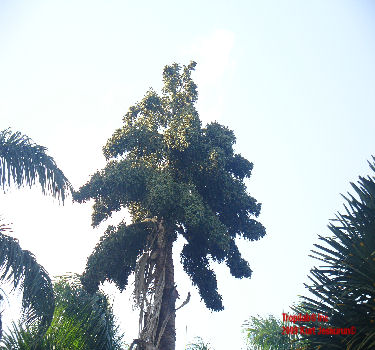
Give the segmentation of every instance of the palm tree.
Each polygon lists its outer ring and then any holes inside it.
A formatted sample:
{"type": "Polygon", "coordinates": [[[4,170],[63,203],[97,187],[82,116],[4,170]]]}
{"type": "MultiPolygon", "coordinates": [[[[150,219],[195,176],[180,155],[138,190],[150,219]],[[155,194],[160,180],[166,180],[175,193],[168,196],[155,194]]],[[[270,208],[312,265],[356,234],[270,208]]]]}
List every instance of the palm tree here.
{"type": "Polygon", "coordinates": [[[4,281],[12,281],[13,290],[20,286],[23,288],[22,306],[25,312],[25,320],[31,324],[38,322],[40,331],[43,332],[48,328],[52,318],[54,307],[54,300],[51,280],[47,272],[36,260],[32,253],[21,248],[17,240],[10,236],[5,234],[5,232],[10,232],[10,228],[3,223],[0,227],[0,265],[3,272],[0,276],[0,279],[4,281]]]}
{"type": "MultiPolygon", "coordinates": [[[[44,194],[49,193],[63,202],[67,193],[71,191],[71,185],[63,173],[57,166],[53,158],[47,155],[45,147],[37,145],[28,137],[18,132],[13,132],[8,128],[0,132],[0,185],[4,190],[13,184],[19,187],[26,185],[32,187],[37,179],[44,194]]],[[[38,330],[41,334],[45,332],[51,322],[54,308],[54,300],[52,284],[51,280],[44,268],[38,264],[33,254],[21,248],[18,241],[7,234],[11,231],[8,225],[0,224],[0,267],[2,271],[0,281],[13,281],[13,288],[21,287],[23,291],[22,305],[25,312],[25,319],[30,325],[38,322],[38,330]]],[[[0,319],[0,338],[1,336],[1,317],[0,319]]]]}
{"type": "MultiPolygon", "coordinates": [[[[312,284],[307,287],[314,297],[303,297],[302,307],[313,314],[322,314],[328,316],[328,321],[320,325],[323,331],[309,336],[312,349],[346,349],[355,350],[375,348],[375,256],[375,177],[359,177],[359,182],[352,185],[356,193],[356,197],[350,194],[346,198],[345,213],[337,215],[336,219],[329,225],[332,237],[320,237],[321,244],[315,244],[314,257],[323,262],[323,266],[312,268],[310,278],[312,284]]],[[[371,169],[375,172],[375,156],[370,164],[371,169]]],[[[299,307],[294,310],[299,312],[299,307]]]]}
{"type": "Polygon", "coordinates": [[[111,306],[106,295],[98,291],[94,294],[90,294],[84,291],[80,283],[78,274],[59,277],[54,286],[55,301],[56,305],[51,325],[43,337],[39,337],[35,327],[29,327],[21,325],[13,325],[13,329],[9,333],[5,334],[0,347],[1,350],[22,350],[27,349],[52,350],[121,350],[123,347],[122,337],[116,325],[111,306]]]}
{"type": "Polygon", "coordinates": [[[294,324],[285,323],[271,315],[266,318],[260,316],[256,317],[252,316],[244,325],[244,332],[246,333],[248,349],[265,350],[280,350],[303,349],[307,342],[301,340],[297,332],[292,332],[289,334],[283,332],[283,327],[288,328],[294,324]]]}

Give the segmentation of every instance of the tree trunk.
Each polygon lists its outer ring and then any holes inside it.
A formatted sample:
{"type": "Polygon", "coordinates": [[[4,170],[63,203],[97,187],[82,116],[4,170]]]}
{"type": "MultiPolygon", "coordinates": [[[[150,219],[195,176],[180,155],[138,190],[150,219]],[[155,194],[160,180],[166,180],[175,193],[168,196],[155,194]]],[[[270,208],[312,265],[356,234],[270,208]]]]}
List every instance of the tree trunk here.
{"type": "Polygon", "coordinates": [[[157,339],[161,339],[160,340],[157,350],[175,350],[176,335],[175,324],[175,306],[178,295],[174,281],[174,269],[172,251],[174,237],[173,233],[168,231],[165,227],[162,227],[162,222],[158,227],[162,231],[160,236],[161,240],[158,241],[160,252],[157,263],[164,267],[165,265],[165,282],[157,331],[157,339]]]}

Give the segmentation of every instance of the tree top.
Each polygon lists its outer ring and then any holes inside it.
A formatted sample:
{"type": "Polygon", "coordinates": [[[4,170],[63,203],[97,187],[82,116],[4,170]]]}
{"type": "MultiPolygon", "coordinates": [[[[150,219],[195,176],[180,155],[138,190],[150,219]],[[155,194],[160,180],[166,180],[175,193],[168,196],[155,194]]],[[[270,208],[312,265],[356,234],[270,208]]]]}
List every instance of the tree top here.
{"type": "Polygon", "coordinates": [[[214,121],[202,127],[195,105],[198,97],[197,87],[190,75],[197,64],[192,61],[189,65],[181,67],[176,63],[165,67],[163,73],[164,86],[161,95],[150,89],[142,100],[130,108],[123,118],[123,126],[116,130],[103,148],[103,152],[108,162],[106,167],[92,176],[89,182],[73,195],[76,201],[83,202],[94,198],[92,224],[95,226],[123,207],[128,208],[134,225],[152,217],[164,221],[173,234],[171,239],[175,240],[178,233],[183,235],[187,242],[184,247],[181,256],[184,268],[197,286],[207,306],[214,310],[222,309],[221,296],[217,293],[216,276],[209,266],[210,259],[220,262],[226,261],[232,275],[238,278],[251,277],[251,270],[247,262],[242,259],[235,242],[235,237],[239,236],[251,240],[257,240],[265,235],[265,229],[255,218],[259,215],[261,206],[256,200],[247,193],[244,179],[250,177],[253,164],[240,155],[235,153],[233,147],[236,140],[234,132],[214,121]]]}

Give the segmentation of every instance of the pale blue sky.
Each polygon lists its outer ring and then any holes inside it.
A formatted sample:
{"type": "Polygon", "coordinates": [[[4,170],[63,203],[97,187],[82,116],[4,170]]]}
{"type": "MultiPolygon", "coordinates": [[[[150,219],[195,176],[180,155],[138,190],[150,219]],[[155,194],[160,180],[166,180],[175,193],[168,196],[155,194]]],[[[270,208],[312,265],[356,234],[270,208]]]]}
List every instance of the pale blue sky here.
{"type": "MultiPolygon", "coordinates": [[[[199,300],[198,294],[193,292],[193,301],[177,313],[178,349],[182,349],[186,340],[198,335],[210,340],[215,349],[241,349],[241,323],[251,315],[273,313],[279,318],[303,290],[312,261],[307,256],[318,234],[327,234],[327,223],[342,206],[341,194],[350,189],[349,182],[369,173],[366,162],[375,152],[375,68],[375,4],[371,1],[157,1],[20,1],[0,0],[0,129],[11,127],[28,135],[36,142],[46,147],[76,188],[88,180],[90,174],[105,164],[101,148],[113,131],[121,125],[121,118],[130,106],[143,97],[149,87],[160,89],[162,66],[175,62],[186,64],[193,58],[198,64],[195,76],[199,91],[198,109],[203,122],[215,120],[233,129],[237,137],[237,151],[254,163],[253,176],[248,183],[250,193],[264,205],[260,220],[267,228],[267,237],[256,243],[240,242],[240,248],[254,272],[251,280],[235,280],[224,267],[218,268],[218,282],[226,310],[220,313],[210,313],[199,300]]],[[[93,231],[90,226],[91,205],[67,204],[63,207],[36,191],[20,190],[3,195],[0,212],[11,223],[23,247],[32,251],[51,275],[83,271],[86,259],[107,224],[93,231]]],[[[129,307],[129,296],[116,293],[115,310],[129,341],[135,336],[137,320],[129,307]]],[[[177,272],[177,281],[182,298],[193,288],[184,274],[177,272]]]]}

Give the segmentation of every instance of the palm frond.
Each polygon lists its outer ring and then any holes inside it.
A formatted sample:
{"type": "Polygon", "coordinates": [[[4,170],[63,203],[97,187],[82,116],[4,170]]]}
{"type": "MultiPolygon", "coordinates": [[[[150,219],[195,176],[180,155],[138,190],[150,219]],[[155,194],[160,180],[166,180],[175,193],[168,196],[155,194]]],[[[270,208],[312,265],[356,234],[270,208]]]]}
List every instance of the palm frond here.
{"type": "Polygon", "coordinates": [[[280,320],[276,319],[273,315],[269,315],[266,319],[260,316],[255,317],[251,315],[250,319],[243,324],[243,329],[247,336],[247,341],[248,349],[265,350],[286,350],[303,348],[306,343],[301,340],[298,334],[283,334],[283,326],[288,327],[292,326],[289,322],[284,323],[280,320]]]}
{"type": "Polygon", "coordinates": [[[66,348],[70,348],[72,342],[77,343],[81,337],[82,350],[96,349],[101,350],[120,350],[122,342],[122,335],[119,335],[118,329],[115,325],[112,309],[106,295],[99,291],[93,294],[90,294],[84,290],[81,284],[79,275],[68,275],[60,277],[58,281],[54,286],[56,301],[56,309],[53,322],[50,329],[46,334],[53,333],[60,344],[64,342],[66,348]]]}
{"type": "Polygon", "coordinates": [[[45,147],[35,144],[29,137],[18,132],[13,132],[8,128],[0,132],[0,185],[4,188],[14,183],[19,187],[26,185],[31,187],[37,180],[41,186],[43,193],[49,192],[55,197],[64,201],[67,192],[71,192],[71,184],[60,169],[57,166],[53,158],[46,154],[47,149],[45,147]]]}
{"type": "Polygon", "coordinates": [[[52,283],[48,274],[42,266],[38,264],[33,254],[30,252],[21,248],[18,241],[14,238],[5,234],[5,232],[9,232],[10,228],[4,224],[0,224],[0,280],[7,281],[12,281],[14,290],[19,287],[23,291],[22,304],[24,311],[24,319],[29,324],[37,324],[41,334],[45,332],[49,326],[52,320],[54,309],[54,299],[52,283]]]}
{"type": "Polygon", "coordinates": [[[21,323],[16,323],[12,322],[12,328],[5,332],[4,336],[1,341],[0,348],[2,350],[66,350],[60,347],[54,347],[49,338],[50,337],[40,337],[36,336],[38,331],[34,328],[31,328],[21,323]]]}
{"type": "MultiPolygon", "coordinates": [[[[316,250],[313,250],[313,257],[324,262],[325,266],[314,267],[310,272],[312,277],[308,277],[313,284],[306,286],[316,299],[302,296],[302,305],[312,313],[320,313],[329,316],[329,322],[322,326],[340,329],[350,329],[355,326],[356,334],[314,335],[308,337],[313,346],[321,345],[321,350],[335,348],[357,350],[374,348],[375,332],[375,257],[375,177],[360,177],[357,184],[351,184],[357,196],[350,194],[344,196],[346,202],[344,214],[337,214],[335,220],[328,226],[332,233],[332,237],[318,237],[325,245],[315,244],[316,250]]],[[[375,163],[370,165],[371,169],[375,171],[375,163]]],[[[298,307],[294,311],[299,312],[298,307]]]]}
{"type": "Polygon", "coordinates": [[[38,336],[38,329],[34,326],[30,326],[23,324],[13,324],[13,328],[6,332],[0,345],[0,350],[94,350],[119,350],[123,349],[123,335],[118,331],[110,304],[106,295],[100,292],[90,294],[84,291],[80,283],[78,275],[66,275],[58,278],[54,285],[54,290],[56,302],[56,307],[51,325],[43,337],[38,336]]]}

